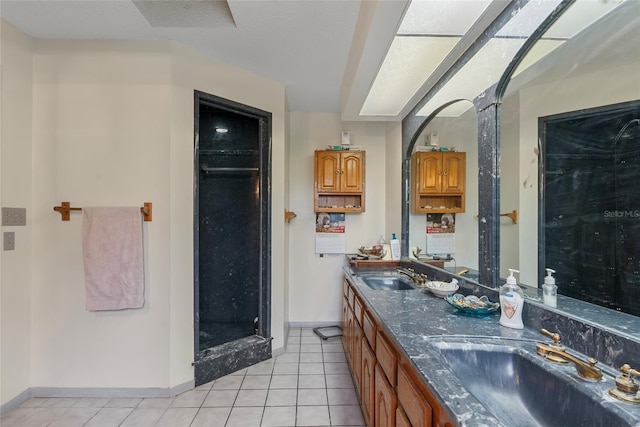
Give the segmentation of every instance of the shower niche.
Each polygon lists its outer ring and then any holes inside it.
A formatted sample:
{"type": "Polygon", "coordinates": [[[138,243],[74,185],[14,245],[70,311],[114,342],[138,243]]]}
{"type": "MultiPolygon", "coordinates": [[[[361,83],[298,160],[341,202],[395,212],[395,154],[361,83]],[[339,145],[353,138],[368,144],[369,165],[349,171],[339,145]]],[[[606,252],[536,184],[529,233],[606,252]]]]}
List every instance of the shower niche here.
{"type": "Polygon", "coordinates": [[[637,189],[640,181],[640,100],[539,118],[539,132],[541,143],[539,225],[540,250],[539,279],[541,284],[546,266],[556,270],[555,276],[561,294],[634,315],[640,315],[640,193],[637,189]]]}
{"type": "Polygon", "coordinates": [[[269,186],[270,168],[270,113],[207,94],[195,91],[194,212],[194,288],[195,374],[196,386],[271,357],[270,318],[270,234],[269,186]]]}

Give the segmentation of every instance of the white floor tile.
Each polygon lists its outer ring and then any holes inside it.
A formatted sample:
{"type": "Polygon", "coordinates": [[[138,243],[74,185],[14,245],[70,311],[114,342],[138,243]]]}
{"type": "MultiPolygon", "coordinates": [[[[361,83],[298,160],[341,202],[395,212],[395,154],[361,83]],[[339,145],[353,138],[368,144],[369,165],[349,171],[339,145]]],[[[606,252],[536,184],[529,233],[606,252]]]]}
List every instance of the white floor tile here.
{"type": "Polygon", "coordinates": [[[49,424],[62,417],[67,408],[43,408],[39,407],[32,410],[28,416],[23,419],[24,424],[20,424],[21,427],[28,427],[45,426],[49,424]]]}
{"type": "Polygon", "coordinates": [[[190,427],[199,409],[200,408],[168,408],[164,413],[156,425],[156,427],[190,427]]]}
{"type": "Polygon", "coordinates": [[[325,375],[299,375],[298,388],[326,388],[327,386],[325,380],[325,375]]]}
{"type": "Polygon", "coordinates": [[[266,403],[266,399],[268,390],[240,390],[237,397],[235,401],[234,407],[244,407],[249,406],[254,407],[259,406],[264,407],[266,403]]]}
{"type": "Polygon", "coordinates": [[[285,353],[281,355],[276,357],[275,364],[276,366],[281,363],[298,363],[300,359],[300,355],[297,353],[285,353]]]}
{"type": "Polygon", "coordinates": [[[327,388],[353,388],[354,384],[351,375],[347,374],[334,374],[330,375],[326,375],[326,380],[327,388]]]}
{"type": "Polygon", "coordinates": [[[36,408],[24,407],[19,407],[12,410],[7,413],[3,413],[0,419],[0,426],[5,427],[18,427],[24,425],[24,421],[36,408]]]}
{"type": "Polygon", "coordinates": [[[98,412],[94,417],[90,419],[86,426],[89,427],[116,427],[120,425],[123,421],[133,410],[133,408],[101,408],[98,412]]]}
{"type": "Polygon", "coordinates": [[[337,353],[324,353],[323,355],[323,359],[325,363],[345,363],[346,361],[346,357],[344,353],[339,353],[335,352],[337,353]]]}
{"type": "Polygon", "coordinates": [[[270,389],[294,389],[298,388],[298,375],[273,375],[271,378],[270,389]]]}
{"type": "Polygon", "coordinates": [[[300,352],[303,353],[321,353],[322,351],[322,346],[319,342],[318,344],[301,344],[300,347],[300,352]]]}
{"type": "Polygon", "coordinates": [[[274,360],[268,360],[249,367],[247,369],[246,376],[254,375],[271,375],[274,365],[274,360]]]}
{"type": "Polygon", "coordinates": [[[111,398],[104,407],[127,408],[134,408],[143,400],[140,398],[111,398]]]}
{"type": "Polygon", "coordinates": [[[329,415],[328,406],[297,406],[296,426],[311,426],[330,425],[330,420],[329,415]]]}
{"type": "Polygon", "coordinates": [[[234,407],[231,411],[226,427],[260,427],[264,408],[260,407],[234,407]]]}
{"type": "Polygon", "coordinates": [[[300,364],[296,363],[276,363],[274,367],[273,373],[274,375],[293,374],[298,374],[299,369],[298,365],[300,364]]]}
{"type": "Polygon", "coordinates": [[[107,404],[110,399],[108,398],[90,398],[86,397],[84,398],[80,398],[72,407],[93,408],[102,408],[107,404]]]}
{"type": "Polygon", "coordinates": [[[344,351],[342,344],[338,343],[333,343],[331,344],[324,344],[322,345],[322,349],[323,353],[343,353],[344,351]]]}
{"type": "Polygon", "coordinates": [[[301,328],[301,336],[303,337],[307,336],[312,336],[317,337],[317,335],[313,330],[313,328],[301,328]]]}
{"type": "Polygon", "coordinates": [[[138,404],[137,408],[167,408],[171,405],[175,398],[171,397],[169,398],[145,398],[138,404]]]}
{"type": "Polygon", "coordinates": [[[56,420],[47,426],[51,427],[80,427],[85,425],[101,408],[70,408],[65,411],[61,417],[56,419],[56,420]]]}
{"type": "Polygon", "coordinates": [[[350,405],[352,406],[343,405],[341,406],[330,406],[329,408],[331,423],[332,425],[343,426],[364,426],[364,419],[359,405],[350,405]]]}
{"type": "Polygon", "coordinates": [[[232,407],[238,394],[238,390],[211,390],[203,403],[202,407],[232,407]]]}
{"type": "Polygon", "coordinates": [[[314,352],[316,353],[301,353],[300,356],[300,363],[322,363],[323,361],[323,354],[318,352],[314,352]]]}
{"type": "Polygon", "coordinates": [[[120,426],[123,427],[152,427],[156,425],[163,414],[166,410],[159,408],[134,408],[133,410],[120,426]]]}
{"type": "Polygon", "coordinates": [[[298,390],[294,389],[269,389],[267,396],[266,406],[295,406],[297,401],[297,396],[298,390]]]}
{"type": "Polygon", "coordinates": [[[190,407],[200,407],[205,399],[208,392],[205,391],[191,390],[178,395],[173,401],[170,406],[173,407],[183,407],[181,408],[190,407]]]}
{"type": "Polygon", "coordinates": [[[299,367],[299,374],[302,375],[310,375],[317,374],[322,375],[325,373],[324,370],[324,364],[322,363],[301,363],[299,367]]]}
{"type": "Polygon", "coordinates": [[[229,376],[229,375],[216,380],[212,386],[212,390],[239,390],[243,380],[245,376],[229,376]]]}
{"type": "Polygon", "coordinates": [[[327,389],[328,401],[329,405],[356,405],[359,403],[356,392],[355,388],[345,388],[341,389],[327,389]]]}
{"type": "Polygon", "coordinates": [[[191,425],[191,427],[224,427],[231,411],[231,407],[221,407],[217,408],[201,408],[198,412],[191,425]]]}
{"type": "Polygon", "coordinates": [[[350,374],[349,368],[347,363],[325,363],[324,366],[324,370],[326,374],[350,374]]]}
{"type": "Polygon", "coordinates": [[[327,394],[327,390],[323,388],[321,389],[298,389],[298,395],[297,406],[328,406],[327,394]]]}
{"type": "Polygon", "coordinates": [[[241,386],[241,390],[244,389],[268,389],[270,384],[271,376],[269,375],[255,375],[251,376],[247,375],[244,380],[241,386]]]}
{"type": "Polygon", "coordinates": [[[210,381],[210,382],[203,384],[202,384],[199,386],[195,387],[195,390],[205,391],[209,391],[213,385],[214,381],[210,381]]]}
{"type": "Polygon", "coordinates": [[[321,338],[320,338],[317,336],[302,336],[300,342],[302,344],[321,344],[322,342],[321,338]]]}
{"type": "Polygon", "coordinates": [[[49,398],[31,398],[20,405],[21,408],[36,407],[45,407],[47,402],[51,399],[49,398]]]}
{"type": "Polygon", "coordinates": [[[266,427],[283,427],[296,426],[296,406],[288,406],[286,407],[266,407],[263,416],[261,426],[266,427]]]}

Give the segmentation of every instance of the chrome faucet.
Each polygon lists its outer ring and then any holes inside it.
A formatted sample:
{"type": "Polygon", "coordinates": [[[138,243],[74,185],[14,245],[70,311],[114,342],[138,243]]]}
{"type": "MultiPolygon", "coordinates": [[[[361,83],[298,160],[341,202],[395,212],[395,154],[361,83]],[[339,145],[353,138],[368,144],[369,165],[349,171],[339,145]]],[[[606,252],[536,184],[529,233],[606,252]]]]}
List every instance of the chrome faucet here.
{"type": "Polygon", "coordinates": [[[427,281],[427,276],[423,273],[417,273],[411,268],[398,268],[397,271],[401,274],[407,275],[413,282],[419,286],[424,286],[426,281],[427,281]]]}
{"type": "Polygon", "coordinates": [[[542,334],[550,337],[554,340],[553,344],[536,343],[537,353],[543,357],[555,362],[564,363],[567,361],[573,362],[580,377],[587,379],[593,379],[598,380],[603,377],[602,371],[595,367],[597,361],[592,358],[588,358],[587,363],[566,352],[563,346],[559,344],[560,338],[559,334],[555,333],[556,334],[551,333],[545,329],[540,329],[542,334]]]}

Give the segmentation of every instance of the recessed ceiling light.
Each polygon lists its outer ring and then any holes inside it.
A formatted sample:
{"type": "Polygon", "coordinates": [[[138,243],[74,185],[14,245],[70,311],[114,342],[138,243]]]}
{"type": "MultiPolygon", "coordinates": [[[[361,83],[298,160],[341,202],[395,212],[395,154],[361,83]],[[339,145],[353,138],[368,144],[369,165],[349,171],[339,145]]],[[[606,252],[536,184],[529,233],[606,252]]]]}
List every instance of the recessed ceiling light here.
{"type": "Polygon", "coordinates": [[[218,133],[226,133],[228,132],[228,128],[219,127],[214,130],[218,133]]]}

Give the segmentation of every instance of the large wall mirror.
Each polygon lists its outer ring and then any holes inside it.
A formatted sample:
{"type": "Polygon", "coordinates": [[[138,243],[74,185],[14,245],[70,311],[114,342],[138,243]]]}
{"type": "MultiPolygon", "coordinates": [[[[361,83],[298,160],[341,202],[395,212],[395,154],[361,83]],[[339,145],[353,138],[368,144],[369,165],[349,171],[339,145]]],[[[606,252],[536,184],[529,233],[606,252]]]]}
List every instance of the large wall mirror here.
{"type": "Polygon", "coordinates": [[[500,201],[502,210],[518,209],[519,225],[510,232],[500,229],[500,276],[505,277],[507,268],[520,269],[520,282],[533,287],[540,286],[545,266],[557,270],[559,293],[636,315],[640,314],[637,305],[621,304],[619,299],[625,295],[638,299],[640,283],[640,237],[627,230],[637,230],[640,218],[629,216],[623,222],[607,216],[607,212],[640,210],[634,190],[619,191],[618,206],[612,188],[616,182],[615,177],[604,178],[609,170],[626,163],[624,171],[637,186],[640,176],[638,153],[640,149],[640,116],[636,101],[640,99],[640,1],[577,1],[549,28],[524,59],[507,86],[500,114],[500,162],[501,174],[500,201]],[[601,186],[603,191],[596,197],[575,197],[583,190],[594,196],[601,186]],[[618,156],[612,148],[625,144],[625,157],[618,156]],[[603,178],[611,185],[599,185],[603,178]]]}
{"type": "MultiPolygon", "coordinates": [[[[465,180],[464,184],[465,200],[464,213],[448,213],[446,209],[441,211],[437,206],[431,206],[437,214],[416,211],[415,206],[411,206],[409,217],[409,246],[421,248],[418,258],[452,258],[445,264],[457,271],[467,268],[471,270],[478,270],[478,255],[477,237],[478,231],[477,216],[478,204],[477,153],[478,127],[477,115],[473,103],[467,100],[459,100],[440,109],[421,132],[412,149],[412,158],[419,153],[465,153],[465,180]],[[449,240],[451,244],[439,242],[438,237],[445,238],[439,240],[449,240]],[[447,227],[440,227],[443,215],[447,227]],[[427,239],[427,226],[433,234],[427,239]]],[[[414,195],[417,190],[413,181],[410,190],[414,195]]],[[[436,171],[436,174],[447,173],[436,171]]]]}

